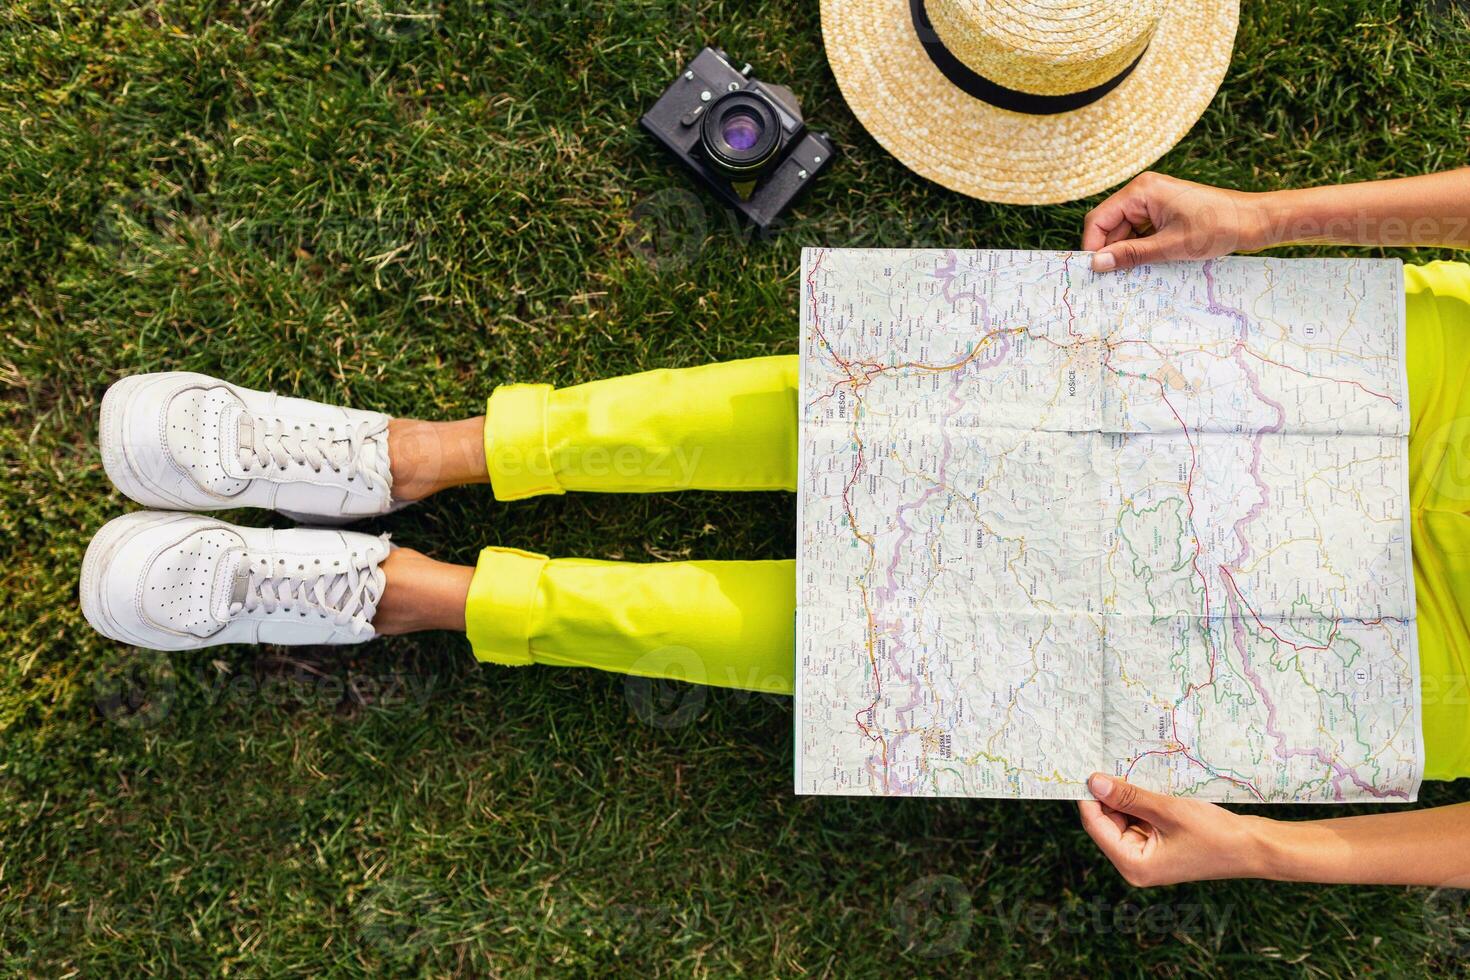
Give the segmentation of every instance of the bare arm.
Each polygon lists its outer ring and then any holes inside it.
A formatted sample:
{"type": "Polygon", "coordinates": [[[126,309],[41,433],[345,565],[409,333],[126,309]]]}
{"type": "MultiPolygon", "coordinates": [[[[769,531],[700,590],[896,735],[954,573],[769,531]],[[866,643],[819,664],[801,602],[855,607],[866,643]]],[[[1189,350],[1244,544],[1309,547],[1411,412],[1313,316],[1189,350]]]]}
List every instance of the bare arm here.
{"type": "Polygon", "coordinates": [[[1263,836],[1263,864],[1268,877],[1280,880],[1334,883],[1441,885],[1470,886],[1470,803],[1451,806],[1301,822],[1271,821],[1263,836]]]}
{"type": "Polygon", "coordinates": [[[1092,264],[1096,271],[1128,268],[1144,262],[1210,258],[1234,251],[1251,251],[1283,244],[1330,244],[1400,246],[1470,247],[1470,167],[1434,174],[1392,180],[1259,193],[1247,193],[1211,187],[1154,173],[1142,174],[1089,213],[1084,222],[1082,248],[1097,252],[1092,264]]]}
{"type": "Polygon", "coordinates": [[[1470,247],[1470,168],[1406,178],[1265,193],[1265,208],[1273,224],[1268,230],[1269,245],[1307,243],[1396,246],[1470,247]]]}
{"type": "Polygon", "coordinates": [[[1078,804],[1084,828],[1128,881],[1141,886],[1224,878],[1257,878],[1328,883],[1446,885],[1470,888],[1470,803],[1431,809],[1295,822],[1238,814],[1208,802],[1164,796],[1134,787],[1123,780],[1095,775],[1089,784],[1097,800],[1078,804]]]}

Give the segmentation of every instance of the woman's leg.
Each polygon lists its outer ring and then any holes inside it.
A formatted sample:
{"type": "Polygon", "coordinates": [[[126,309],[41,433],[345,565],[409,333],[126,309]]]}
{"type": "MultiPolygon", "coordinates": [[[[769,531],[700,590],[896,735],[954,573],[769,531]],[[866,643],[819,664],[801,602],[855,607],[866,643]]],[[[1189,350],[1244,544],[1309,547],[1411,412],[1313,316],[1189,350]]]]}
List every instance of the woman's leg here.
{"type": "MultiPolygon", "coordinates": [[[[793,561],[637,563],[560,559],[510,549],[487,548],[475,568],[445,565],[400,548],[384,563],[388,584],[373,625],[385,634],[435,628],[467,631],[477,658],[500,664],[578,666],[764,691],[791,692],[794,666],[794,565],[793,561]]],[[[559,390],[546,385],[503,386],[490,397],[484,420],[434,424],[396,420],[390,425],[395,498],[416,499],[449,486],[488,481],[502,501],[570,490],[628,492],[697,489],[795,489],[797,366],[795,357],[771,357],[613,378],[559,390]]]]}
{"type": "Polygon", "coordinates": [[[494,392],[484,416],[449,422],[418,421],[253,390],[193,372],[166,372],[129,376],[109,387],[102,404],[99,439],[105,469],[115,486],[143,506],[194,512],[262,506],[304,519],[338,521],[379,515],[448,487],[492,481],[501,500],[572,489],[635,491],[686,489],[790,489],[794,478],[796,366],[794,357],[772,357],[636,375],[558,390],[546,385],[509,385],[494,392]]]}
{"type": "Polygon", "coordinates": [[[477,568],[445,564],[390,544],[386,537],[351,531],[304,528],[279,530],[232,525],[214,518],[171,511],[133,511],[106,524],[88,545],[79,584],[82,612],[97,631],[122,642],[162,650],[193,650],[227,643],[346,644],[366,642],[376,635],[439,629],[467,632],[479,658],[503,663],[578,666],[773,692],[790,692],[792,670],[792,562],[694,562],[657,565],[561,561],[496,549],[486,551],[477,568]]]}
{"type": "Polygon", "coordinates": [[[716,490],[795,490],[798,372],[795,356],[777,356],[657,371],[599,381],[558,390],[548,385],[514,385],[498,388],[488,400],[483,449],[496,498],[506,500],[571,490],[611,492],[648,492],[695,489],[716,490]]]}
{"type": "Polygon", "coordinates": [[[437,630],[463,633],[465,629],[465,602],[474,573],[474,567],[441,562],[411,549],[399,547],[393,550],[381,564],[387,580],[373,620],[374,630],[381,635],[400,635],[417,632],[437,630]]]}
{"type": "Polygon", "coordinates": [[[408,502],[454,486],[490,482],[498,499],[508,500],[569,491],[648,492],[683,490],[795,490],[798,368],[795,356],[774,356],[678,369],[663,369],[558,389],[540,383],[499,387],[488,400],[486,416],[446,423],[393,419],[388,428],[394,499],[408,502]]]}
{"type": "MultiPolygon", "coordinates": [[[[176,650],[252,638],[283,642],[352,642],[372,635],[430,629],[465,631],[479,659],[501,663],[581,666],[769,691],[791,691],[794,647],[794,566],[792,562],[693,562],[650,564],[562,560],[506,549],[486,549],[475,568],[448,565],[353,532],[268,532],[166,513],[138,515],[105,528],[90,551],[83,606],[102,632],[126,641],[176,650]],[[169,559],[136,567],[118,541],[145,536],[169,559]],[[145,609],[127,598],[145,582],[162,604],[145,609]],[[173,629],[185,609],[189,630],[173,629]]],[[[396,419],[271,396],[192,374],[143,376],[115,385],[102,424],[116,450],[109,472],[145,476],[182,494],[144,503],[205,508],[278,504],[290,492],[298,509],[348,516],[384,512],[395,502],[415,500],[447,487],[490,481],[501,500],[573,490],[793,489],[796,458],[796,358],[774,357],[634,375],[559,390],[543,385],[504,386],[490,397],[486,417],[443,423],[396,419]],[[181,471],[162,442],[171,437],[192,454],[181,471]],[[353,497],[365,482],[378,494],[353,497]]]]}
{"type": "Polygon", "coordinates": [[[501,664],[577,666],[743,689],[791,693],[794,681],[795,574],[793,561],[699,561],[643,564],[575,559],[549,559],[539,555],[494,548],[482,552],[466,597],[466,631],[477,659],[501,664]]]}
{"type": "Polygon", "coordinates": [[[794,561],[635,563],[548,558],[507,549],[485,549],[477,567],[450,565],[400,547],[382,563],[387,582],[372,625],[378,634],[391,635],[435,629],[466,632],[478,659],[501,664],[588,667],[614,672],[785,694],[792,692],[794,661],[794,561]]]}
{"type": "Polygon", "coordinates": [[[442,490],[465,485],[488,483],[490,479],[484,455],[484,416],[450,422],[434,422],[392,418],[387,427],[393,500],[400,502],[418,501],[442,490]]]}
{"type": "Polygon", "coordinates": [[[105,467],[115,486],[145,507],[196,511],[263,507],[314,519],[347,520],[379,515],[448,487],[491,482],[502,500],[573,489],[629,492],[688,489],[790,489],[794,488],[797,369],[795,357],[769,357],[677,370],[661,370],[557,390],[548,385],[506,385],[490,396],[487,415],[449,422],[419,421],[256,391],[187,371],[129,376],[112,385],[104,397],[98,434],[105,467]]]}

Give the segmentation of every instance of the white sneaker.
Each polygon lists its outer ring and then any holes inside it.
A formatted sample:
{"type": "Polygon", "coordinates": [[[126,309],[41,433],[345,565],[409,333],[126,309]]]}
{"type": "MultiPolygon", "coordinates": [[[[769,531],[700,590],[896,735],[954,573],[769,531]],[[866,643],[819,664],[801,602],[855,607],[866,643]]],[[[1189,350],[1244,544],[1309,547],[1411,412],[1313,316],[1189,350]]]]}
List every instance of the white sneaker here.
{"type": "Polygon", "coordinates": [[[214,510],[238,507],[272,508],[305,523],[341,522],[386,513],[393,509],[387,430],[389,419],[385,414],[345,409],[243,388],[197,373],[167,372],[132,376],[112,384],[102,401],[100,439],[105,470],[117,489],[142,505],[165,509],[214,510]]]}
{"type": "Polygon", "coordinates": [[[132,513],[108,522],[89,543],[82,569],[80,596],[84,616],[97,631],[118,641],[158,650],[186,650],[229,643],[340,644],[365,642],[375,636],[372,620],[386,583],[381,564],[391,550],[387,537],[324,529],[277,530],[234,526],[215,519],[187,514],[143,511],[132,513]]]}

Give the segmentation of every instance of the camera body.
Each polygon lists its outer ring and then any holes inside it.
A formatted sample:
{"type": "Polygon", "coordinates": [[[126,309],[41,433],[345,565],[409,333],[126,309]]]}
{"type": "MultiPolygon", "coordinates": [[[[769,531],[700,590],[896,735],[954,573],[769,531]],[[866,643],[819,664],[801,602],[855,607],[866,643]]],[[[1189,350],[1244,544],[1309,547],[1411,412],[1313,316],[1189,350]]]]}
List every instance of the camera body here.
{"type": "Polygon", "coordinates": [[[797,98],[788,88],[756,80],[749,65],[737,71],[723,51],[705,47],[641,119],[640,124],[724,200],[762,230],[767,229],[830,164],[836,150],[828,136],[807,130],[797,98]]]}

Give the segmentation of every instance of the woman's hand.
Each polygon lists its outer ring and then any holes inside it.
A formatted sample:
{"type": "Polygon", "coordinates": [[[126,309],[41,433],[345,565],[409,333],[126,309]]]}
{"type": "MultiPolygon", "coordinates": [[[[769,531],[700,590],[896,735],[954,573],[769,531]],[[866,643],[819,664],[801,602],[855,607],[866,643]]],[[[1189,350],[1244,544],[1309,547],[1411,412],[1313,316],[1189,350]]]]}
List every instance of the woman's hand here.
{"type": "Polygon", "coordinates": [[[1085,216],[1082,249],[1095,252],[1091,267],[1098,272],[1132,268],[1139,264],[1185,259],[1207,259],[1238,251],[1248,251],[1266,247],[1271,243],[1268,196],[1221,189],[1150,172],[1140,175],[1085,216]]]}
{"type": "Polygon", "coordinates": [[[1273,821],[1241,815],[1203,801],[1164,796],[1134,786],[1121,779],[1094,773],[1089,780],[1089,789],[1097,799],[1078,802],[1083,827],[1130,885],[1149,886],[1199,880],[1267,876],[1261,831],[1273,821]]]}
{"type": "Polygon", "coordinates": [[[1212,258],[1236,251],[1252,251],[1284,244],[1470,247],[1470,167],[1435,174],[1352,184],[1255,193],[1226,190],[1149,172],[1139,176],[1086,215],[1081,248],[1093,252],[1092,269],[1098,272],[1130,268],[1141,263],[1212,258]]]}

